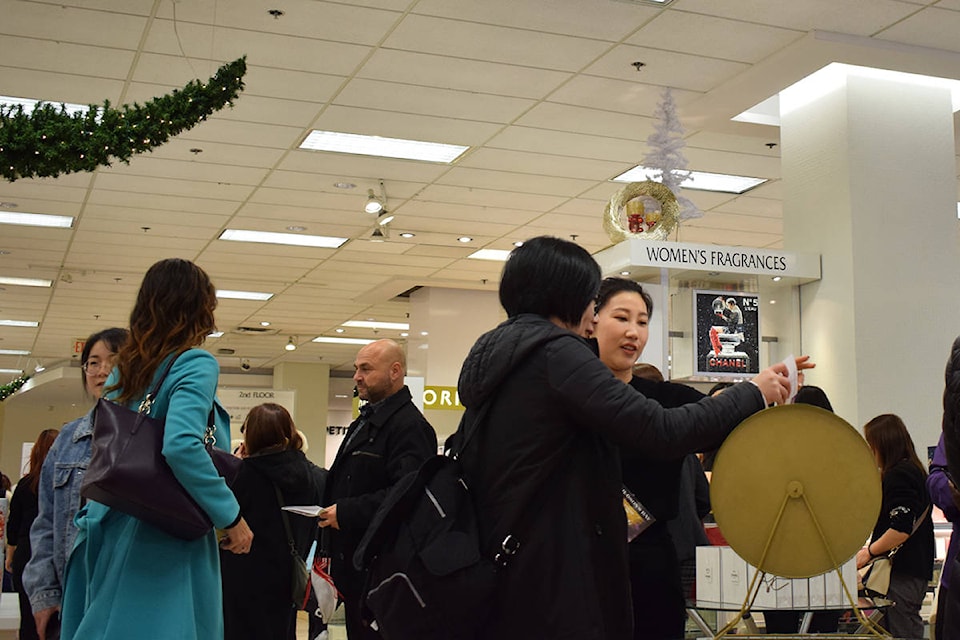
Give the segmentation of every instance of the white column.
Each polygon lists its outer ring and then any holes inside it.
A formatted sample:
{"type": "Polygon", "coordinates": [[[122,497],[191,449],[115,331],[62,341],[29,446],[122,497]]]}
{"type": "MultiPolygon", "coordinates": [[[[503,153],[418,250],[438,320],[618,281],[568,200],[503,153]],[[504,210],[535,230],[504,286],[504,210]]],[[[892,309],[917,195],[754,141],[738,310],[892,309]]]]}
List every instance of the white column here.
{"type": "MultiPolygon", "coordinates": [[[[456,387],[461,367],[466,356],[478,337],[504,320],[506,316],[499,303],[498,293],[494,292],[428,287],[412,292],[410,299],[410,335],[408,339],[408,375],[424,377],[426,386],[456,387]]],[[[425,410],[425,416],[437,432],[441,440],[456,430],[461,415],[461,411],[425,410]]]]}
{"type": "Polygon", "coordinates": [[[801,287],[801,336],[803,351],[812,355],[819,365],[807,380],[825,388],[837,413],[858,428],[877,414],[892,412],[903,417],[921,453],[936,442],[940,429],[944,366],[952,339],[960,332],[960,271],[953,117],[949,90],[890,79],[848,75],[820,97],[810,101],[809,88],[796,85],[781,94],[781,128],[785,249],[818,252],[822,255],[822,280],[801,287]]]}

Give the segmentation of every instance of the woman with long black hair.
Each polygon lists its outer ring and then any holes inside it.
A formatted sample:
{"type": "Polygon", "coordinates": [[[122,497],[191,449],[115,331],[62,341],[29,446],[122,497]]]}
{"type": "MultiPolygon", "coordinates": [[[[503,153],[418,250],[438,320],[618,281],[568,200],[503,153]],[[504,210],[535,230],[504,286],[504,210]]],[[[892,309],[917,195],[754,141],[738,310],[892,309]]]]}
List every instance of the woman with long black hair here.
{"type": "Polygon", "coordinates": [[[889,590],[886,597],[896,605],[886,609],[882,625],[896,638],[921,638],[925,627],[920,612],[928,584],[932,577],[934,558],[934,537],[929,495],[926,488],[927,471],[916,453],[914,443],[902,419],[895,414],[884,414],[871,419],[864,427],[864,437],[874,454],[881,473],[883,503],[869,544],[856,554],[857,567],[861,568],[877,557],[888,554],[896,548],[891,565],[889,590]]]}

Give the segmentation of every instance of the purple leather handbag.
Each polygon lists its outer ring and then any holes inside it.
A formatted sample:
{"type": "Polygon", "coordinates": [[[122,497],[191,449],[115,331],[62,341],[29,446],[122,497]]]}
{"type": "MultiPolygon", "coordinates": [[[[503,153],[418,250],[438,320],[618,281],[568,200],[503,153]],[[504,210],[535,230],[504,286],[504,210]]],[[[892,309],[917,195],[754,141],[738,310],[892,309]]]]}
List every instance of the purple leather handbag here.
{"type": "MultiPolygon", "coordinates": [[[[172,357],[154,386],[136,411],[101,398],[95,407],[91,457],[81,485],[81,495],[131,515],[180,539],[189,540],[200,538],[213,527],[211,520],[178,481],[162,455],[164,421],[148,416],[154,398],[177,357],[172,357]]],[[[214,412],[211,408],[204,443],[219,473],[231,484],[239,469],[240,460],[213,445],[215,435],[214,412]]]]}

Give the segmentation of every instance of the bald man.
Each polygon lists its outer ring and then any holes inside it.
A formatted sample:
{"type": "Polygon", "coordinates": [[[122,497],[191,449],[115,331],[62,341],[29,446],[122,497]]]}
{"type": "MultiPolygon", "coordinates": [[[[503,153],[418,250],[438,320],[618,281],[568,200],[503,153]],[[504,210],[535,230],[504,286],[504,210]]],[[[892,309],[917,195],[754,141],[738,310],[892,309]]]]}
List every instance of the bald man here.
{"type": "Polygon", "coordinates": [[[416,469],[428,458],[437,454],[437,435],[411,400],[411,394],[404,382],[406,363],[403,350],[395,341],[383,339],[364,346],[356,355],[354,379],[359,397],[367,402],[358,418],[350,426],[329,473],[326,486],[328,507],[320,515],[320,526],[330,528],[331,575],[344,600],[348,640],[376,640],[382,637],[367,625],[361,617],[363,574],[352,566],[352,558],[356,547],[388,490],[403,476],[416,469]]]}

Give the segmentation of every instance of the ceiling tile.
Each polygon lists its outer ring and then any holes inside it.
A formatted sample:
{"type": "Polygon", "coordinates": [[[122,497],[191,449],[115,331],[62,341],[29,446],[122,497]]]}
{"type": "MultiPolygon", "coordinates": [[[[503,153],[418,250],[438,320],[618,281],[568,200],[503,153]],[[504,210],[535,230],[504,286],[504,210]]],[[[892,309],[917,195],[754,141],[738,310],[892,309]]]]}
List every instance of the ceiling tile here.
{"type": "Polygon", "coordinates": [[[573,71],[580,69],[605,51],[609,45],[599,41],[482,24],[478,23],[414,15],[410,15],[396,28],[384,42],[385,47],[468,59],[511,64],[554,70],[573,71]]]}
{"type": "Polygon", "coordinates": [[[486,94],[538,99],[546,95],[571,76],[568,72],[554,71],[501,63],[488,62],[391,49],[378,49],[357,74],[361,77],[445,89],[468,91],[486,94]]]}
{"type": "Polygon", "coordinates": [[[660,14],[628,39],[629,43],[656,49],[679,50],[692,54],[746,63],[758,63],[768,56],[803,36],[806,31],[785,29],[747,22],[742,22],[677,11],[667,11],[660,14]]]}

